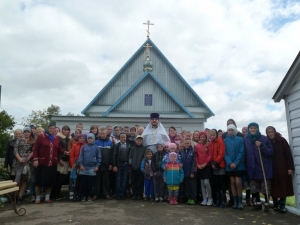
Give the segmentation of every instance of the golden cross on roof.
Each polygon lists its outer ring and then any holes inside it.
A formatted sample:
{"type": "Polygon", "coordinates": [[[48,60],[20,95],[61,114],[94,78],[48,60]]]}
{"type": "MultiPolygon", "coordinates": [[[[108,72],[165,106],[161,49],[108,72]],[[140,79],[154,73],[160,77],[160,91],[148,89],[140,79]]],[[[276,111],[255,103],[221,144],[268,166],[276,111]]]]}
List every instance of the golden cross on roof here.
{"type": "Polygon", "coordinates": [[[150,49],[152,46],[148,43],[147,42],[146,46],[142,46],[146,48],[147,57],[148,61],[150,58],[150,49]]]}
{"type": "Polygon", "coordinates": [[[148,20],[147,23],[143,23],[144,25],[148,25],[148,29],[146,30],[147,34],[147,38],[149,38],[150,31],[149,30],[149,25],[155,25],[148,20]]]}

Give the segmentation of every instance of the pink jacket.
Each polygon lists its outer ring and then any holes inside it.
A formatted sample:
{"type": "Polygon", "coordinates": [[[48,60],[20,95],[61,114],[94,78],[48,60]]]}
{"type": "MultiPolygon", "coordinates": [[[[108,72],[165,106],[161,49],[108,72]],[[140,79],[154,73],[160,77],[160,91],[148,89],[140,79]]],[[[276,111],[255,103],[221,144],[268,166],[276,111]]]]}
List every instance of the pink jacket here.
{"type": "Polygon", "coordinates": [[[196,153],[196,157],[197,165],[203,165],[204,163],[209,164],[211,162],[212,154],[211,150],[208,146],[208,144],[197,143],[194,147],[194,149],[196,153]]]}

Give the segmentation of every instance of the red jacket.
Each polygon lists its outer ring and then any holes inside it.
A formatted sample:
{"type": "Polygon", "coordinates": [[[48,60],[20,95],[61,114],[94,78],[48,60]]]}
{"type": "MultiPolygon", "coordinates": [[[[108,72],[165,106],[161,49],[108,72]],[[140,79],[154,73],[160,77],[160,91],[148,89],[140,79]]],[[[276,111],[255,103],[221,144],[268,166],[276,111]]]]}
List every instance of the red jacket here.
{"type": "Polygon", "coordinates": [[[212,161],[219,163],[219,167],[221,168],[225,168],[226,166],[225,159],[224,161],[225,149],[225,145],[222,138],[217,138],[209,143],[209,148],[212,153],[212,161]]]}
{"type": "Polygon", "coordinates": [[[196,157],[197,165],[203,165],[205,162],[208,165],[210,163],[211,159],[211,152],[209,148],[208,147],[208,143],[203,144],[199,142],[194,146],[194,149],[196,153],[196,157]]]}
{"type": "Polygon", "coordinates": [[[70,167],[72,167],[75,163],[76,162],[78,161],[80,151],[82,147],[82,146],[86,144],[84,141],[84,143],[80,143],[79,140],[77,143],[73,144],[70,154],[69,163],[70,161],[70,167]]]}
{"type": "Polygon", "coordinates": [[[52,143],[51,143],[49,138],[47,134],[43,133],[44,134],[39,135],[36,140],[34,145],[33,154],[33,159],[34,161],[38,160],[39,165],[48,166],[54,166],[58,164],[58,154],[65,154],[65,150],[61,147],[59,138],[58,137],[54,137],[54,139],[52,143]]]}

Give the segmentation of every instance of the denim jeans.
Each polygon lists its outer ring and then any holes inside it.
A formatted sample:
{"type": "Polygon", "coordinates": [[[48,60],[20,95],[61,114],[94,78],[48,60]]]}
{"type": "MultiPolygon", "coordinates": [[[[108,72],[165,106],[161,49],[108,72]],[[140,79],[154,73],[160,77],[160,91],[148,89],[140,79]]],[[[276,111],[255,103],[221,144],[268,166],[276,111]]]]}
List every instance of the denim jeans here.
{"type": "Polygon", "coordinates": [[[124,197],[126,193],[127,178],[128,174],[128,163],[126,162],[120,162],[118,166],[118,170],[116,178],[116,196],[120,197],[124,197]]]}

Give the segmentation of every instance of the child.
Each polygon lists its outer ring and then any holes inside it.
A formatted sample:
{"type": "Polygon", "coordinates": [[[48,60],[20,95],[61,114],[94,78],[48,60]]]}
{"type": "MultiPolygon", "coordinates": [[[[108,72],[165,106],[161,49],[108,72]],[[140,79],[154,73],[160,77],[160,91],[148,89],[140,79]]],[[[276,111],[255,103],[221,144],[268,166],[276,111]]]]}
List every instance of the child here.
{"type": "Polygon", "coordinates": [[[184,185],[185,195],[188,200],[187,203],[188,204],[194,205],[196,200],[197,192],[197,181],[195,177],[196,171],[197,173],[197,168],[196,157],[195,152],[191,145],[191,140],[187,138],[184,142],[184,148],[180,153],[183,165],[184,177],[184,185]]]}
{"type": "Polygon", "coordinates": [[[113,144],[111,140],[107,137],[107,129],[105,128],[101,128],[99,132],[99,139],[95,141],[95,145],[99,147],[101,155],[102,160],[101,163],[99,170],[97,171],[96,178],[93,201],[94,200],[96,200],[98,196],[99,197],[100,193],[100,189],[102,189],[102,193],[105,198],[109,200],[111,199],[110,194],[110,172],[112,169],[112,148],[113,144]]]}
{"type": "Polygon", "coordinates": [[[121,132],[119,136],[121,141],[114,146],[113,157],[113,170],[116,174],[116,190],[115,192],[117,200],[121,199],[125,200],[125,195],[127,183],[127,179],[129,166],[128,160],[129,162],[129,153],[130,145],[126,143],[126,134],[122,132],[121,132]]]}
{"type": "Polygon", "coordinates": [[[165,151],[162,143],[158,143],[157,146],[157,151],[154,156],[153,159],[153,169],[154,175],[153,173],[154,186],[155,202],[162,202],[164,198],[164,191],[165,193],[164,186],[163,173],[164,171],[161,166],[162,162],[163,159],[166,153],[165,151]]]}
{"type": "MultiPolygon", "coordinates": [[[[70,168],[71,166],[72,170],[76,170],[79,168],[78,163],[79,156],[81,148],[86,144],[85,141],[85,135],[83,134],[81,134],[77,143],[74,144],[71,150],[70,155],[70,168]]],[[[79,192],[78,194],[79,186],[77,181],[76,185],[73,186],[71,183],[70,188],[70,199],[73,199],[73,201],[77,201],[79,197],[79,192]]],[[[75,134],[76,136],[76,131],[75,134]]]]}
{"type": "Polygon", "coordinates": [[[215,205],[222,208],[226,207],[226,183],[225,170],[225,166],[226,166],[224,158],[225,152],[225,146],[221,136],[220,138],[216,129],[211,129],[211,141],[209,144],[209,149],[211,150],[212,154],[212,159],[211,163],[213,171],[213,176],[215,181],[216,197],[214,200],[215,205]]]}
{"type": "Polygon", "coordinates": [[[154,196],[154,192],[153,173],[153,169],[152,162],[153,154],[151,149],[147,149],[145,154],[146,156],[144,160],[142,161],[141,166],[141,171],[143,172],[144,176],[144,182],[145,196],[145,200],[151,200],[154,196]]]}
{"type": "Polygon", "coordinates": [[[143,195],[144,187],[144,177],[142,172],[140,168],[140,166],[145,155],[146,148],[142,145],[143,141],[143,137],[139,135],[138,135],[135,140],[135,146],[134,146],[130,148],[129,160],[129,164],[131,169],[131,180],[132,196],[132,200],[141,200],[143,195]]]}
{"type": "MultiPolygon", "coordinates": [[[[244,142],[243,138],[237,136],[237,130],[234,124],[230,124],[227,128],[228,134],[224,140],[225,146],[225,156],[224,158],[226,162],[226,174],[230,177],[230,181],[232,194],[234,201],[233,209],[238,209],[243,210],[242,199],[242,181],[241,183],[242,178],[245,173],[245,166],[244,161],[245,155],[244,142]]],[[[254,160],[253,153],[250,157],[254,160]]],[[[253,162],[251,166],[251,168],[254,168],[253,162]]]]}
{"type": "Polygon", "coordinates": [[[162,168],[164,169],[166,163],[169,162],[169,155],[171,152],[175,152],[177,155],[177,163],[178,161],[181,165],[182,164],[181,160],[181,156],[176,152],[177,148],[177,145],[174,143],[169,143],[168,148],[169,146],[169,152],[167,152],[163,159],[162,164],[162,168]]]}
{"type": "Polygon", "coordinates": [[[176,205],[178,204],[177,197],[178,199],[179,187],[180,183],[182,182],[184,177],[184,173],[179,162],[177,162],[177,155],[174,151],[169,154],[169,162],[167,162],[165,168],[163,178],[164,176],[164,181],[167,185],[169,193],[169,203],[172,205],[176,205]]]}
{"type": "Polygon", "coordinates": [[[78,163],[80,167],[80,196],[83,190],[84,194],[84,198],[81,200],[83,201],[92,201],[91,196],[93,188],[95,181],[95,176],[99,166],[100,166],[101,160],[101,154],[99,148],[94,144],[95,138],[94,134],[90,133],[87,137],[88,144],[84,145],[80,151],[78,163]]]}
{"type": "Polygon", "coordinates": [[[206,205],[210,206],[213,204],[211,187],[210,185],[209,178],[210,180],[212,176],[211,165],[210,167],[211,157],[211,152],[209,148],[208,147],[208,141],[207,136],[205,132],[200,132],[199,137],[200,137],[199,141],[195,146],[196,157],[197,163],[198,172],[197,173],[199,179],[200,179],[202,194],[203,201],[202,201],[201,205],[206,205]],[[206,192],[208,196],[206,198],[206,192]]]}

